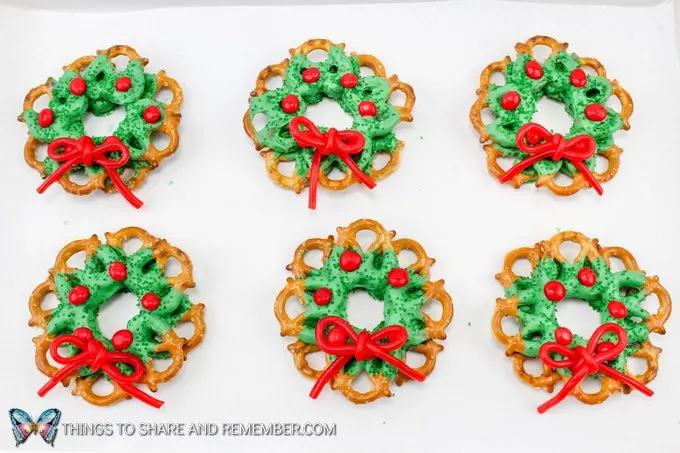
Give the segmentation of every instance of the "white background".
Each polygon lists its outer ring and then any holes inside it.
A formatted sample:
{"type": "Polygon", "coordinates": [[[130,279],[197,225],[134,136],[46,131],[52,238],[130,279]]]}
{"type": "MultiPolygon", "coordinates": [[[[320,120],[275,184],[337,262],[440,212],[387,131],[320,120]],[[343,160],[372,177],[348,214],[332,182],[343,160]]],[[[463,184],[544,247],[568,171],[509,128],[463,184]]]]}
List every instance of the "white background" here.
{"type": "MultiPolygon", "coordinates": [[[[49,406],[63,409],[63,422],[337,422],[337,438],[93,438],[58,436],[55,449],[211,451],[448,451],[467,452],[676,451],[680,426],[680,327],[675,316],[666,324],[669,334],[652,340],[664,349],[652,397],[616,395],[600,406],[589,407],[570,399],[546,415],[538,416],[535,408],[550,396],[519,381],[488,327],[496,298],[503,293],[495,278],[506,252],[550,237],[559,229],[576,229],[632,251],[643,269],[659,276],[672,295],[678,292],[677,268],[679,217],[678,97],[672,4],[649,7],[576,6],[509,3],[442,2],[421,4],[305,7],[237,7],[172,9],[103,15],[0,8],[0,46],[3,50],[0,102],[0,140],[1,284],[5,338],[0,369],[0,411],[18,406],[35,415],[49,406]],[[193,260],[197,288],[190,293],[194,301],[205,301],[208,330],[203,345],[192,352],[180,374],[155,395],[167,402],[159,411],[132,400],[104,408],[92,406],[60,387],[41,400],[35,393],[46,378],[34,368],[32,337],[40,332],[27,326],[27,300],[34,286],[43,281],[58,251],[68,242],[138,224],[186,251],[193,260]],[[339,393],[326,390],[316,402],[307,396],[313,382],[297,372],[272,312],[273,300],[289,275],[285,270],[297,245],[308,237],[324,237],[361,216],[375,218],[402,237],[416,238],[437,261],[431,272],[434,279],[444,278],[455,303],[455,317],[434,373],[423,383],[396,388],[394,397],[361,407],[347,402],[339,393]],[[320,191],[318,212],[307,210],[307,191],[300,196],[273,185],[240,122],[259,70],[286,57],[287,50],[314,36],[347,43],[347,50],[377,55],[389,70],[414,86],[417,97],[413,123],[399,126],[398,135],[406,144],[398,171],[370,191],[358,185],[338,194],[320,191]],[[498,184],[487,172],[484,153],[467,118],[481,70],[492,61],[514,53],[513,45],[539,33],[570,42],[572,52],[601,59],[611,77],[619,80],[636,101],[631,130],[615,135],[623,149],[620,171],[599,198],[591,189],[565,199],[528,185],[519,191],[498,184]],[[136,194],[147,204],[137,212],[116,195],[69,196],[56,185],[40,197],[35,191],[41,178],[22,161],[26,127],[16,121],[25,93],[75,58],[118,43],[130,44],[150,60],[149,71],[166,70],[185,87],[180,151],[155,170],[136,194]]],[[[0,448],[14,449],[8,425],[0,430],[0,448]]],[[[36,438],[22,448],[50,449],[36,438]]],[[[547,125],[558,120],[542,113],[547,125]]]]}

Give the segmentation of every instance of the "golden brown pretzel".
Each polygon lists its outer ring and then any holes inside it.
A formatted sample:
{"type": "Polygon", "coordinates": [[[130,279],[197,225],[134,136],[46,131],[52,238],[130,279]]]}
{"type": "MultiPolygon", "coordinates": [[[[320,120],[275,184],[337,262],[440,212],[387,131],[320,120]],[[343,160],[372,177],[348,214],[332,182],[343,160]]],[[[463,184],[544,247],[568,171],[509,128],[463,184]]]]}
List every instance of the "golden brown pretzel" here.
{"type": "MultiPolygon", "coordinates": [[[[49,348],[55,336],[48,334],[48,324],[55,309],[44,310],[40,305],[50,292],[56,294],[55,277],[60,274],[69,274],[77,269],[69,267],[67,261],[74,255],[80,252],[85,252],[87,258],[92,257],[102,243],[95,234],[90,239],[73,241],[65,246],[59,253],[47,279],[35,288],[29,299],[29,308],[31,315],[28,325],[42,328],[44,332],[33,339],[36,349],[35,359],[38,369],[49,378],[53,376],[60,370],[48,363],[49,348]]],[[[179,324],[192,323],[195,330],[190,338],[181,337],[172,328],[166,332],[155,349],[155,353],[166,353],[171,359],[170,365],[161,371],[154,368],[153,360],[148,360],[145,364],[145,374],[139,383],[147,386],[154,393],[160,384],[169,380],[177,374],[183,365],[188,353],[202,341],[205,333],[204,311],[205,305],[201,304],[194,304],[180,317],[179,324]]],[[[141,248],[151,248],[153,257],[160,268],[164,270],[168,258],[172,257],[178,261],[182,269],[179,275],[172,277],[167,277],[168,283],[178,291],[183,292],[187,288],[193,287],[192,265],[188,255],[176,248],[171,246],[163,239],[158,239],[141,228],[129,226],[114,233],[105,233],[106,245],[117,248],[122,248],[124,242],[130,239],[138,239],[141,243],[141,248]]],[[[101,374],[82,377],[74,372],[63,379],[62,383],[67,386],[75,379],[74,395],[79,395],[89,402],[99,406],[107,405],[131,397],[112,379],[113,390],[107,395],[100,395],[94,392],[93,385],[100,379],[105,377],[101,374]]]]}
{"type": "MultiPolygon", "coordinates": [[[[586,258],[591,262],[601,257],[608,267],[612,258],[619,258],[623,263],[626,270],[642,272],[630,252],[620,247],[601,247],[596,239],[590,239],[578,232],[565,231],[559,233],[549,240],[538,243],[531,247],[519,248],[508,253],[504,261],[502,271],[495,276],[505,288],[510,288],[519,277],[512,268],[519,260],[527,260],[533,271],[541,259],[551,258],[560,262],[569,262],[560,251],[560,246],[567,241],[580,245],[580,254],[574,259],[574,263],[586,258]]],[[[536,377],[525,370],[525,362],[532,358],[525,355],[525,343],[520,332],[513,335],[507,334],[503,329],[502,322],[504,318],[509,317],[519,322],[518,308],[519,300],[517,295],[508,297],[498,298],[492,319],[492,330],[495,336],[506,348],[506,355],[512,359],[515,371],[522,380],[531,385],[552,392],[556,383],[561,381],[566,383],[571,376],[563,376],[544,364],[542,374],[536,377]]],[[[666,289],[661,286],[657,277],[646,276],[644,284],[640,290],[658,297],[659,307],[656,313],[650,314],[645,323],[649,329],[649,333],[665,334],[664,325],[671,313],[671,299],[666,289]]],[[[614,393],[621,391],[629,393],[631,388],[605,375],[600,375],[601,387],[595,394],[585,392],[580,384],[572,393],[578,400],[588,404],[598,404],[604,401],[614,393]]],[[[647,363],[647,371],[640,375],[631,375],[625,365],[625,373],[644,384],[654,379],[658,370],[658,357],[661,350],[647,340],[631,356],[644,359],[647,363]]]]}
{"type": "MultiPolygon", "coordinates": [[[[323,264],[327,263],[334,248],[339,247],[356,250],[398,253],[407,249],[416,255],[416,261],[407,268],[418,274],[427,277],[434,259],[429,257],[421,245],[411,239],[400,239],[394,240],[395,232],[387,230],[375,220],[361,219],[344,228],[339,226],[337,237],[309,239],[302,243],[295,251],[293,261],[287,268],[293,273],[294,278],[289,278],[285,286],[278,295],[273,308],[279,322],[282,336],[298,336],[304,327],[304,313],[291,317],[286,310],[287,301],[295,296],[304,306],[309,303],[305,296],[305,280],[315,269],[304,261],[306,254],[313,250],[321,250],[323,264]],[[358,234],[367,230],[375,234],[375,240],[367,247],[363,248],[359,243],[358,234]]],[[[446,338],[445,330],[453,319],[453,301],[444,288],[444,280],[434,281],[427,280],[424,285],[424,299],[435,301],[442,306],[442,314],[439,320],[434,320],[427,314],[422,312],[427,340],[409,351],[425,356],[425,362],[415,370],[426,376],[433,371],[437,355],[444,347],[435,340],[442,340],[446,338]]],[[[341,370],[331,381],[331,388],[341,391],[346,398],[355,403],[369,403],[381,397],[391,395],[391,381],[381,374],[369,375],[373,387],[365,392],[360,392],[353,388],[352,384],[359,374],[353,376],[341,370]]],[[[321,350],[316,344],[309,344],[298,339],[287,347],[293,355],[295,365],[302,374],[317,380],[323,371],[312,368],[306,357],[321,350]]],[[[396,385],[400,385],[410,379],[400,371],[395,378],[396,385]]],[[[331,364],[331,355],[325,353],[327,366],[331,364]]]]}
{"type": "MultiPolygon", "coordinates": [[[[477,99],[472,106],[469,115],[470,121],[479,134],[481,143],[486,143],[483,147],[487,157],[487,165],[489,173],[497,179],[506,172],[499,163],[499,159],[505,156],[488,133],[482,117],[482,111],[488,107],[489,89],[492,83],[491,79],[494,74],[504,72],[511,59],[507,55],[503,60],[497,61],[490,64],[483,70],[480,76],[480,86],[476,91],[477,99]]],[[[558,184],[555,180],[559,172],[548,175],[543,175],[536,178],[530,175],[520,172],[508,181],[513,187],[518,188],[531,180],[536,179],[536,186],[547,186],[553,193],[563,196],[571,195],[586,187],[591,187],[584,177],[578,172],[573,176],[570,184],[566,186],[558,184]]],[[[533,48],[540,45],[549,47],[553,55],[568,48],[568,43],[561,43],[554,39],[546,36],[534,36],[524,43],[517,43],[515,49],[518,55],[527,53],[533,56],[533,48]]],[[[619,147],[613,144],[610,148],[597,154],[605,157],[608,163],[606,170],[601,172],[591,171],[598,182],[607,182],[617,173],[619,166],[619,157],[623,150],[619,147]]],[[[623,122],[623,129],[628,130],[630,126],[629,119],[633,112],[633,102],[629,94],[619,84],[616,80],[611,80],[612,86],[612,96],[617,97],[621,105],[620,115],[623,122]]],[[[591,68],[601,77],[606,78],[606,71],[603,65],[596,59],[588,57],[579,57],[583,66],[591,68]]]]}

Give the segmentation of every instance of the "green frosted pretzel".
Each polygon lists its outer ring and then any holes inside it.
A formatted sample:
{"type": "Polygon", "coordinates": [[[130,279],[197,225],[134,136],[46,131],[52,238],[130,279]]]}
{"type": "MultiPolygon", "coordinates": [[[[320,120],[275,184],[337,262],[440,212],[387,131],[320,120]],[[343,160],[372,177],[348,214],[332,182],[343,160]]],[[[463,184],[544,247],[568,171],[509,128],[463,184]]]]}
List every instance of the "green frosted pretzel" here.
{"type": "MultiPolygon", "coordinates": [[[[492,323],[494,334],[506,347],[506,354],[512,357],[519,376],[530,384],[552,391],[554,385],[561,380],[567,382],[575,370],[569,367],[555,369],[546,366],[541,376],[528,375],[523,366],[527,358],[543,358],[543,349],[548,344],[561,344],[573,350],[587,347],[592,339],[572,334],[568,327],[560,325],[556,315],[561,301],[567,299],[580,299],[599,315],[602,326],[613,324],[622,327],[627,339],[617,356],[605,364],[645,385],[657,375],[659,349],[653,346],[649,339],[650,333],[666,333],[663,325],[670,314],[670,299],[668,293],[659,283],[657,277],[647,277],[629,252],[619,247],[601,247],[596,240],[588,239],[580,233],[566,231],[558,234],[548,241],[544,241],[532,248],[517,249],[507,255],[502,272],[496,276],[505,288],[505,298],[498,299],[492,323]],[[629,357],[640,357],[647,360],[648,370],[640,376],[632,375],[627,367],[629,357]],[[559,249],[564,242],[575,242],[582,249],[572,264],[568,262],[559,249]],[[515,262],[528,259],[533,269],[530,275],[525,277],[516,275],[513,270],[515,262]],[[515,335],[506,334],[501,323],[508,315],[519,322],[519,332],[515,335]],[[659,309],[652,315],[641,305],[650,294],[656,295],[659,301],[659,309]],[[611,259],[621,259],[626,270],[616,272],[611,269],[611,259]]],[[[601,389],[595,394],[585,393],[579,385],[573,394],[580,400],[589,404],[600,403],[617,391],[629,391],[628,386],[601,373],[594,375],[601,380],[601,389]]],[[[619,342],[616,334],[605,333],[595,346],[594,352],[602,353],[619,342]]]]}
{"type": "MultiPolygon", "coordinates": [[[[329,342],[353,344],[358,342],[353,340],[335,324],[328,332],[320,332],[318,325],[333,317],[360,335],[362,330],[347,324],[347,303],[349,294],[357,290],[364,290],[373,298],[384,303],[383,320],[368,333],[375,335],[385,328],[403,329],[403,344],[389,351],[391,356],[403,362],[407,350],[426,355],[426,363],[416,370],[424,375],[429,374],[434,366],[436,354],[443,348],[433,340],[445,338],[444,330],[452,320],[453,308],[451,299],[443,287],[443,281],[432,282],[428,280],[430,267],[433,262],[418,243],[409,239],[392,240],[395,232],[388,232],[375,221],[362,219],[345,228],[338,228],[338,239],[311,239],[303,243],[296,252],[294,261],[289,268],[295,276],[278,295],[274,311],[281,325],[281,334],[297,337],[297,341],[289,346],[297,366],[303,374],[322,380],[322,371],[309,369],[305,356],[310,353],[326,349],[318,342],[320,333],[329,342]],[[304,263],[304,255],[313,249],[321,249],[324,254],[323,266],[317,270],[304,263]],[[442,305],[442,319],[434,320],[420,310],[430,299],[442,305]],[[292,297],[297,297],[305,307],[305,312],[291,319],[286,311],[286,303],[292,297]],[[363,251],[356,238],[357,232],[370,229],[377,237],[371,246],[363,251]],[[416,262],[405,269],[399,266],[398,253],[407,249],[416,254],[416,262]]],[[[399,384],[409,378],[391,364],[378,357],[358,357],[358,353],[351,358],[346,357],[347,363],[332,379],[333,389],[339,389],[350,400],[357,403],[365,403],[390,394],[390,384],[393,379],[399,384]],[[361,371],[366,371],[373,382],[373,388],[364,394],[352,389],[352,382],[361,371]]],[[[335,354],[327,353],[329,362],[336,359],[335,354]]],[[[313,391],[311,396],[316,397],[318,392],[313,391]]]]}
{"type": "MultiPolygon", "coordinates": [[[[145,384],[154,392],[158,385],[174,376],[182,366],[187,353],[201,341],[204,332],[203,315],[203,304],[192,304],[185,293],[186,288],[194,287],[189,258],[180,250],[138,228],[130,227],[115,233],[107,233],[107,243],[102,245],[97,237],[70,243],[60,253],[48,280],[35,289],[29,303],[31,314],[30,324],[45,328],[44,334],[36,338],[36,358],[39,370],[54,379],[61,379],[58,370],[47,362],[48,347],[62,336],[79,335],[84,328],[88,337],[94,339],[95,347],[111,353],[125,353],[139,360],[143,369],[137,370],[130,361],[117,360],[112,363],[124,377],[142,373],[134,382],[145,384]],[[101,308],[114,296],[123,293],[135,294],[140,311],[127,322],[127,327],[108,338],[101,332],[97,319],[101,308]],[[177,259],[183,269],[176,277],[166,277],[163,270],[169,258],[177,259]],[[82,269],[74,269],[67,266],[68,258],[83,250],[88,256],[82,269]],[[194,334],[188,339],[178,336],[173,329],[186,321],[194,324],[194,334]],[[127,255],[121,245],[129,238],[139,238],[143,246],[133,254],[127,255]],[[41,303],[49,291],[55,293],[59,303],[53,310],[42,310],[41,303]],[[159,371],[153,368],[153,359],[173,359],[167,370],[159,371]]],[[[76,391],[88,401],[98,405],[108,405],[134,393],[125,390],[125,383],[116,378],[117,370],[110,371],[88,362],[77,368],[76,391]],[[111,380],[115,389],[110,395],[100,396],[91,392],[92,384],[102,375],[111,380]]],[[[66,341],[68,357],[84,352],[66,341]]],[[[48,351],[54,359],[58,359],[53,351],[48,351]]]]}
{"type": "MultiPolygon", "coordinates": [[[[255,90],[251,93],[249,108],[244,117],[244,128],[259,149],[265,148],[268,172],[276,183],[299,192],[310,183],[311,174],[314,170],[313,156],[320,149],[302,144],[291,134],[290,123],[293,118],[305,115],[307,108],[327,98],[335,101],[352,119],[351,131],[362,134],[366,143],[351,157],[360,171],[374,179],[382,178],[395,169],[401,144],[394,134],[394,129],[400,121],[412,121],[411,112],[415,99],[412,88],[394,76],[387,78],[384,67],[376,58],[369,55],[345,54],[344,44],[336,45],[327,40],[317,39],[308,41],[299,47],[290,51],[291,59],[265,68],[259,75],[255,90]],[[390,162],[379,170],[372,167],[376,153],[390,153],[390,162]],[[278,161],[295,161],[295,168],[292,176],[285,176],[278,169],[278,161]],[[396,91],[401,91],[407,96],[403,106],[394,106],[389,97],[396,91]],[[268,90],[265,85],[267,81],[274,76],[282,76],[283,87],[268,90]],[[325,50],[328,58],[320,62],[310,60],[307,55],[314,50],[325,50]],[[257,130],[254,122],[263,114],[267,122],[257,130]],[[375,73],[369,76],[361,75],[361,67],[368,67],[375,73]]],[[[319,182],[322,186],[334,190],[344,189],[358,180],[353,174],[358,172],[347,166],[347,160],[335,152],[328,152],[324,154],[316,171],[320,173],[319,182]],[[346,174],[342,180],[329,179],[328,175],[336,167],[346,174]]],[[[326,135],[330,127],[317,125],[319,133],[326,135]]]]}
{"type": "MultiPolygon", "coordinates": [[[[511,181],[515,187],[534,182],[538,185],[546,185],[554,192],[560,195],[571,195],[583,187],[592,186],[574,164],[574,160],[561,156],[550,158],[546,157],[519,171],[506,173],[497,162],[500,157],[511,157],[516,165],[531,156],[519,148],[518,130],[531,124],[537,109],[537,102],[545,96],[564,105],[565,111],[574,120],[569,130],[563,132],[565,143],[574,137],[586,135],[594,140],[593,150],[589,157],[583,160],[587,173],[593,173],[596,181],[605,181],[611,179],[618,169],[619,156],[622,150],[614,144],[613,134],[620,129],[630,129],[628,121],[633,111],[632,101],[627,92],[614,81],[607,79],[604,67],[596,59],[580,57],[566,52],[567,44],[542,36],[537,36],[524,43],[516,44],[517,56],[513,61],[508,57],[504,60],[492,63],[482,72],[478,98],[471,108],[470,117],[483,142],[490,141],[485,147],[488,157],[488,167],[491,174],[500,178],[502,182],[511,181]],[[542,65],[533,57],[533,48],[538,45],[550,46],[552,52],[542,65]],[[597,154],[606,158],[609,163],[607,170],[601,173],[595,172],[597,154]],[[569,186],[558,185],[553,179],[559,174],[565,174],[574,180],[569,186]],[[613,96],[617,97],[621,104],[621,113],[604,105],[613,96]],[[495,119],[485,125],[481,117],[481,111],[487,107],[495,119]],[[501,72],[505,81],[501,86],[491,82],[491,75],[501,72]],[[593,68],[598,75],[588,75],[583,68],[593,68]]],[[[538,144],[541,138],[530,134],[526,138],[528,146],[538,144]]]]}
{"type": "Polygon", "coordinates": [[[161,160],[175,152],[179,142],[178,128],[180,117],[179,110],[182,100],[182,92],[177,82],[165,75],[164,71],[154,74],[145,72],[146,59],[140,57],[133,48],[125,46],[114,46],[93,56],[82,57],[65,67],[65,73],[57,80],[51,79],[30,91],[24,103],[24,110],[19,119],[28,126],[29,136],[25,149],[26,160],[50,184],[57,179],[67,192],[80,195],[87,194],[98,188],[107,191],[122,190],[114,179],[120,179],[128,169],[131,176],[122,184],[129,190],[139,186],[148,172],[157,167],[161,160]],[[99,117],[109,115],[117,106],[125,108],[125,116],[111,136],[89,136],[82,123],[87,112],[99,117]],[[155,131],[169,136],[169,144],[159,151],[152,142],[151,136],[155,131]],[[96,148],[107,141],[120,145],[124,150],[97,154],[96,148]],[[155,97],[162,88],[172,91],[173,99],[168,105],[155,97]],[[40,143],[55,144],[48,148],[48,156],[40,161],[36,155],[36,149],[40,143]],[[130,58],[126,68],[118,72],[112,60],[121,55],[130,58]],[[80,184],[69,179],[69,175],[82,170],[88,177],[88,183],[80,184]],[[34,103],[43,95],[49,96],[49,106],[38,112],[34,110],[34,103]],[[89,150],[68,154],[85,141],[91,143],[89,150]],[[113,167],[107,171],[103,164],[109,164],[113,167]],[[65,159],[67,155],[74,156],[76,160],[65,159]]]}

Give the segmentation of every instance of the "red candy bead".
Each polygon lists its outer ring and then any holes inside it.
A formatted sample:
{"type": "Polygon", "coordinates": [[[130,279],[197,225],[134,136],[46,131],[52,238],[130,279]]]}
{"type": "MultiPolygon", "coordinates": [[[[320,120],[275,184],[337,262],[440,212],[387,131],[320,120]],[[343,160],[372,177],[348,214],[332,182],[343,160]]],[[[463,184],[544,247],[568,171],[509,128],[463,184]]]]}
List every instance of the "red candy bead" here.
{"type": "Polygon", "coordinates": [[[628,309],[624,304],[619,301],[611,301],[608,305],[608,310],[611,315],[615,318],[621,319],[626,317],[628,313],[628,309]]]}
{"type": "Polygon", "coordinates": [[[321,288],[316,290],[313,297],[314,301],[317,305],[326,305],[330,302],[332,298],[332,294],[330,288],[321,288]]]}
{"type": "Polygon", "coordinates": [[[339,259],[339,264],[342,270],[348,272],[352,272],[358,269],[362,263],[362,259],[361,255],[356,252],[352,250],[345,250],[341,255],[339,259]]]}
{"type": "Polygon", "coordinates": [[[127,270],[125,265],[121,262],[112,262],[108,269],[109,274],[114,281],[120,281],[124,280],[127,276],[127,270]]]}
{"type": "Polygon", "coordinates": [[[154,310],[159,307],[161,301],[160,300],[159,296],[153,293],[147,293],[142,297],[141,302],[142,307],[150,311],[154,310]]]}
{"type": "Polygon", "coordinates": [[[605,353],[610,350],[614,348],[616,346],[611,342],[606,341],[608,342],[603,342],[598,344],[597,348],[597,352],[600,353],[605,353]]]}
{"type": "Polygon", "coordinates": [[[118,350],[122,350],[128,348],[132,343],[134,339],[132,332],[126,329],[123,329],[118,331],[112,336],[111,341],[113,347],[118,350]]]}
{"type": "Polygon", "coordinates": [[[85,93],[87,87],[87,83],[84,79],[80,77],[75,77],[77,78],[72,79],[69,85],[69,89],[72,94],[79,96],[85,93]]]}
{"type": "Polygon", "coordinates": [[[308,83],[312,83],[316,82],[319,78],[320,77],[320,73],[319,69],[314,67],[310,67],[310,68],[305,69],[302,74],[302,78],[304,82],[308,83]]]}
{"type": "Polygon", "coordinates": [[[295,94],[290,94],[283,98],[281,102],[281,107],[284,112],[289,113],[294,113],[300,108],[300,103],[298,98],[295,94]]]}
{"type": "Polygon", "coordinates": [[[130,78],[126,76],[120,78],[116,81],[115,86],[116,91],[122,92],[126,92],[131,88],[132,82],[130,78]]]}
{"type": "Polygon", "coordinates": [[[50,126],[54,121],[54,114],[52,110],[48,108],[45,108],[40,111],[38,115],[38,123],[40,127],[45,128],[50,126]]]}
{"type": "Polygon", "coordinates": [[[564,327],[559,327],[554,331],[555,337],[557,342],[563,345],[568,345],[572,342],[573,338],[572,332],[568,329],[564,327]]]}
{"type": "Polygon", "coordinates": [[[73,331],[73,335],[76,337],[85,341],[87,341],[93,338],[93,336],[92,332],[89,328],[85,327],[78,327],[73,331]]]}
{"type": "Polygon", "coordinates": [[[590,268],[582,268],[578,273],[578,279],[581,284],[587,287],[591,287],[595,285],[596,281],[596,275],[594,271],[590,268]]]}
{"type": "Polygon", "coordinates": [[[340,80],[340,84],[345,88],[353,88],[357,85],[359,80],[357,76],[356,75],[351,73],[347,73],[342,76],[340,80]]]}
{"type": "Polygon", "coordinates": [[[337,327],[332,327],[329,331],[327,335],[327,339],[329,343],[334,344],[346,344],[348,336],[345,331],[337,327]]]}
{"type": "Polygon", "coordinates": [[[526,139],[529,144],[533,145],[537,144],[543,140],[543,138],[535,132],[532,130],[528,130],[526,135],[526,139]]]}
{"type": "Polygon", "coordinates": [[[392,287],[399,288],[406,286],[408,283],[410,278],[408,273],[405,269],[401,268],[394,268],[389,272],[388,277],[388,282],[392,287]]]}
{"type": "Polygon", "coordinates": [[[358,112],[363,116],[375,116],[377,113],[377,108],[375,104],[373,102],[369,101],[362,101],[358,106],[358,112]]]}
{"type": "Polygon", "coordinates": [[[526,63],[525,68],[525,72],[528,77],[535,80],[542,78],[543,74],[543,70],[540,64],[533,60],[531,60],[526,63]]]}
{"type": "Polygon", "coordinates": [[[501,105],[504,109],[508,110],[512,110],[516,109],[519,105],[521,100],[518,92],[514,91],[508,91],[502,96],[501,101],[501,105]]]}
{"type": "Polygon", "coordinates": [[[161,116],[161,111],[159,107],[154,105],[151,105],[144,110],[143,115],[145,122],[150,123],[154,123],[160,120],[161,116]]]}
{"type": "Polygon", "coordinates": [[[69,302],[75,305],[79,305],[85,303],[89,299],[90,295],[90,291],[88,287],[80,285],[75,287],[69,292],[68,297],[69,302]]]}
{"type": "Polygon", "coordinates": [[[561,282],[557,281],[550,281],[544,285],[544,293],[547,298],[552,301],[555,302],[562,300],[566,295],[566,290],[564,286],[561,282]]]}
{"type": "Polygon", "coordinates": [[[585,115],[589,120],[598,122],[602,121],[606,118],[607,114],[606,109],[602,105],[598,104],[589,104],[585,109],[585,115]]]}
{"type": "Polygon", "coordinates": [[[574,86],[578,88],[584,87],[587,83],[587,75],[583,69],[577,68],[571,72],[570,77],[570,83],[574,86]]]}

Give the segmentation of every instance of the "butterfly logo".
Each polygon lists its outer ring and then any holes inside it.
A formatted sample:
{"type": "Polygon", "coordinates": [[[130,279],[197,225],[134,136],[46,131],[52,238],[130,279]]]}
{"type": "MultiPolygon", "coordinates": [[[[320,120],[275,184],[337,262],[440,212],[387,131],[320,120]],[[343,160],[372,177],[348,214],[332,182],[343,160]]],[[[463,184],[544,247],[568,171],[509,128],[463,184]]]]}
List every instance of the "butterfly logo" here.
{"type": "Polygon", "coordinates": [[[27,440],[31,433],[40,435],[46,443],[53,447],[53,444],[57,433],[57,429],[61,416],[61,411],[54,408],[48,409],[41,413],[35,422],[34,422],[27,412],[17,408],[9,409],[9,416],[17,447],[22,444],[27,440]]]}

